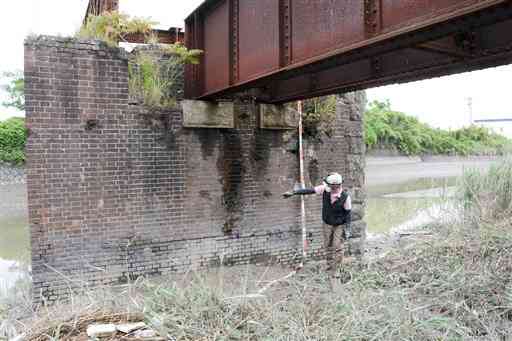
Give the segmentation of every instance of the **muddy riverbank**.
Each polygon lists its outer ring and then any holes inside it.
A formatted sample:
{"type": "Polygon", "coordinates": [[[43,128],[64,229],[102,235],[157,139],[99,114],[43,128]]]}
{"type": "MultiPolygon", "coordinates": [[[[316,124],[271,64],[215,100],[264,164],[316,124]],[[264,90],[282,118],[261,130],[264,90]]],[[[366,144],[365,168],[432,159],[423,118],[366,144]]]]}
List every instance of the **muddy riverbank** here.
{"type": "Polygon", "coordinates": [[[495,157],[469,157],[469,158],[438,156],[439,157],[432,156],[423,158],[417,157],[368,157],[366,160],[366,184],[368,188],[375,186],[386,184],[396,184],[405,182],[416,179],[432,179],[456,177],[461,175],[464,169],[473,168],[484,170],[488,168],[492,163],[500,159],[495,157]]]}

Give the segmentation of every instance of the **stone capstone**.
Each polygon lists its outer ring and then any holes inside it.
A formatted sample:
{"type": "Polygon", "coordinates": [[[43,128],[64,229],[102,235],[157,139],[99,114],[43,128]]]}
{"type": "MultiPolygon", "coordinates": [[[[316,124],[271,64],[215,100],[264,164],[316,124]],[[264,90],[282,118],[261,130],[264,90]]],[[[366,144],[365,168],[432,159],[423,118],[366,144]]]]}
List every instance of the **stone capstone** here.
{"type": "Polygon", "coordinates": [[[278,105],[266,104],[262,103],[259,105],[260,109],[260,129],[295,129],[298,127],[299,115],[298,111],[294,109],[287,105],[278,105]]]}
{"type": "Polygon", "coordinates": [[[190,100],[184,100],[181,102],[183,113],[183,127],[190,128],[234,128],[234,106],[233,102],[221,102],[217,103],[204,101],[190,100]]]}

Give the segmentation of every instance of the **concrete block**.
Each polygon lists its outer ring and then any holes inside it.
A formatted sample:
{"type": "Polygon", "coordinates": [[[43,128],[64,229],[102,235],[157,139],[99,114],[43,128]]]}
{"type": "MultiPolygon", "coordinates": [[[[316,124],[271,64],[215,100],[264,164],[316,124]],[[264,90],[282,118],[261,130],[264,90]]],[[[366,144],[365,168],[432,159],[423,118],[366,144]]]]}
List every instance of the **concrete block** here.
{"type": "Polygon", "coordinates": [[[265,104],[262,103],[259,105],[260,109],[260,129],[295,129],[298,127],[299,115],[298,111],[293,109],[288,106],[283,105],[279,105],[265,104]]]}
{"type": "Polygon", "coordinates": [[[87,327],[87,335],[91,338],[96,338],[109,337],[113,336],[116,332],[117,330],[115,325],[113,324],[98,324],[94,325],[91,325],[87,327]]]}
{"type": "Polygon", "coordinates": [[[234,106],[233,102],[221,102],[217,103],[213,102],[192,100],[184,100],[181,102],[183,111],[183,126],[190,128],[234,128],[234,106]]]}

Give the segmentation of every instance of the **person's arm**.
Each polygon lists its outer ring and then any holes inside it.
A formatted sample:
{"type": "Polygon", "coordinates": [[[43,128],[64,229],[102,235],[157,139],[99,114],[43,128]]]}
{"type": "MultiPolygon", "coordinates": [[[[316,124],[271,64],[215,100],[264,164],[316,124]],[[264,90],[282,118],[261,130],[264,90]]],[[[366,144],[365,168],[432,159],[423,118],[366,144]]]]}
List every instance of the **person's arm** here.
{"type": "Polygon", "coordinates": [[[283,198],[288,198],[294,195],[301,195],[318,194],[322,194],[325,188],[325,186],[324,185],[320,185],[313,188],[308,188],[291,191],[290,191],[283,193],[283,198]]]}
{"type": "Polygon", "coordinates": [[[304,188],[306,189],[293,190],[295,191],[290,191],[283,193],[283,197],[286,198],[288,198],[294,195],[305,195],[314,194],[316,193],[314,188],[304,188]]]}

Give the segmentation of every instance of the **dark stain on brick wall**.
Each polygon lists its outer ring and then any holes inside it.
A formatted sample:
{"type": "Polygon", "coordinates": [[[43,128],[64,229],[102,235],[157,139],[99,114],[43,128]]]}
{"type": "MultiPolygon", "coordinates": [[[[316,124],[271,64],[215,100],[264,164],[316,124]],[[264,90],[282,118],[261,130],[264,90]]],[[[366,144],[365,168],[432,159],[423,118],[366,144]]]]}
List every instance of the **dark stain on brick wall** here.
{"type": "Polygon", "coordinates": [[[99,128],[99,121],[96,119],[87,119],[86,122],[85,126],[85,130],[88,131],[95,130],[93,129],[99,128]]]}
{"type": "Polygon", "coordinates": [[[175,146],[176,138],[177,133],[171,125],[170,118],[173,112],[169,112],[162,109],[152,109],[150,110],[140,110],[143,112],[141,114],[148,128],[151,129],[155,136],[155,141],[160,144],[166,146],[166,148],[171,149],[175,146]]]}
{"type": "Polygon", "coordinates": [[[320,174],[319,163],[317,158],[311,158],[308,163],[308,167],[309,179],[312,184],[316,184],[319,183],[320,179],[320,174]]]}
{"type": "Polygon", "coordinates": [[[226,220],[223,226],[223,231],[226,235],[232,233],[239,219],[241,211],[241,196],[242,178],[245,171],[245,168],[242,162],[243,158],[240,132],[234,129],[221,130],[221,143],[219,157],[217,161],[217,166],[220,174],[222,174],[221,180],[222,186],[222,204],[226,211],[226,220]]]}
{"type": "Polygon", "coordinates": [[[266,130],[258,129],[254,129],[254,137],[255,141],[253,150],[252,151],[252,158],[255,163],[256,174],[260,177],[264,176],[267,170],[270,158],[270,154],[272,147],[280,146],[279,136],[277,136],[270,131],[266,130]]]}
{"type": "Polygon", "coordinates": [[[213,156],[213,154],[218,145],[220,138],[220,134],[218,129],[202,128],[198,128],[191,130],[193,134],[196,134],[200,142],[203,160],[205,160],[209,157],[213,156]]]}

